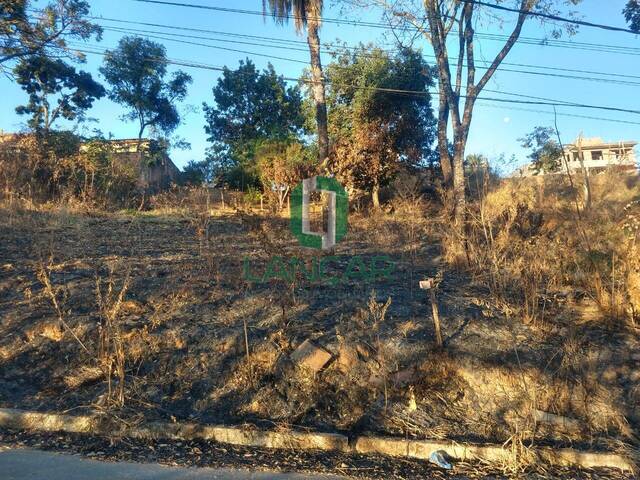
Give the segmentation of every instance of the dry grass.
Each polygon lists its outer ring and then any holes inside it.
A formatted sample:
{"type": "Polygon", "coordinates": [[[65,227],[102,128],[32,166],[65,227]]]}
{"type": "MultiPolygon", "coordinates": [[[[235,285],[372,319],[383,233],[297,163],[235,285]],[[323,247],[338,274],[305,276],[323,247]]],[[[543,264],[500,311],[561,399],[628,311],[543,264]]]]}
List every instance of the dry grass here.
{"type": "Polygon", "coordinates": [[[590,317],[613,328],[636,325],[638,272],[637,259],[637,226],[638,208],[635,200],[640,194],[640,189],[633,177],[613,172],[592,178],[593,200],[589,211],[579,206],[579,214],[574,208],[574,194],[560,176],[547,179],[516,179],[503,181],[480,191],[477,200],[469,206],[469,225],[463,239],[455,229],[443,231],[443,245],[449,262],[460,265],[465,259],[477,282],[488,286],[493,296],[511,305],[527,323],[545,323],[550,309],[557,305],[558,298],[568,296],[573,300],[583,299],[587,309],[591,299],[597,307],[597,314],[590,317]]]}
{"type": "Polygon", "coordinates": [[[350,256],[390,255],[397,263],[396,277],[383,282],[317,285],[303,278],[273,280],[264,285],[248,284],[242,277],[242,257],[247,256],[259,264],[274,256],[310,258],[320,253],[302,251],[289,234],[286,219],[249,208],[232,209],[209,191],[195,190],[182,200],[166,198],[157,210],[91,214],[70,209],[0,209],[2,219],[12,218],[0,271],[0,290],[14,303],[1,305],[0,369],[20,392],[16,398],[0,397],[2,405],[46,404],[65,409],[98,403],[125,418],[135,416],[190,418],[214,422],[265,422],[327,429],[362,430],[420,438],[430,437],[506,442],[514,457],[503,469],[511,476],[531,468],[528,446],[541,441],[562,445],[587,442],[596,449],[617,441],[634,445],[638,419],[633,413],[640,396],[631,355],[640,352],[633,328],[640,305],[640,271],[635,265],[636,185],[612,192],[611,185],[626,181],[606,177],[594,179],[594,207],[582,220],[591,249],[577,233],[571,194],[559,178],[553,185],[512,181],[477,189],[478,198],[470,204],[470,223],[464,238],[453,234],[442,211],[411,190],[380,212],[351,214],[349,235],[331,253],[342,261],[350,256]],[[307,337],[332,353],[333,361],[315,376],[295,368],[287,358],[307,337]],[[426,294],[417,288],[418,279],[439,276],[439,291],[445,351],[435,350],[432,318],[426,294]],[[578,432],[544,426],[535,420],[536,410],[574,419],[582,426],[578,432]],[[19,378],[29,378],[36,394],[20,391],[19,378]],[[40,258],[46,258],[44,271],[48,280],[38,281],[40,258]],[[23,248],[24,240],[37,237],[38,244],[23,248]],[[54,360],[37,370],[43,355],[54,360]],[[86,346],[84,351],[71,332],[86,346]]]}

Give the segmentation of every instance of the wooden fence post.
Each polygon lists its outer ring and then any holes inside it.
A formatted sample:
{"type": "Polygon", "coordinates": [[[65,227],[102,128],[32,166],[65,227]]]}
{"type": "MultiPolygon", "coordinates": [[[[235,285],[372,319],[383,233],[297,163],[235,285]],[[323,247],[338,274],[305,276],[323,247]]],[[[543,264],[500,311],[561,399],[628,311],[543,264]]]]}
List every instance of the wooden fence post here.
{"type": "Polygon", "coordinates": [[[438,346],[443,348],[443,342],[440,323],[439,312],[437,301],[435,293],[435,282],[433,278],[428,279],[419,282],[420,289],[429,290],[431,306],[432,306],[432,314],[435,328],[436,340],[438,346]]]}

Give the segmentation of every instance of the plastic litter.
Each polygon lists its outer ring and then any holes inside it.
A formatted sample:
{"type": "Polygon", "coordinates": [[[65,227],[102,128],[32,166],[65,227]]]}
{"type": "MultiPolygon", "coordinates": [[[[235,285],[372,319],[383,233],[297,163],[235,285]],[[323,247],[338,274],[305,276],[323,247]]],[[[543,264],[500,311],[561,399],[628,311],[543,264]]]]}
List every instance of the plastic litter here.
{"type": "Polygon", "coordinates": [[[434,464],[444,469],[449,470],[453,468],[451,464],[446,459],[447,455],[445,451],[439,450],[431,453],[429,458],[429,462],[434,464]]]}

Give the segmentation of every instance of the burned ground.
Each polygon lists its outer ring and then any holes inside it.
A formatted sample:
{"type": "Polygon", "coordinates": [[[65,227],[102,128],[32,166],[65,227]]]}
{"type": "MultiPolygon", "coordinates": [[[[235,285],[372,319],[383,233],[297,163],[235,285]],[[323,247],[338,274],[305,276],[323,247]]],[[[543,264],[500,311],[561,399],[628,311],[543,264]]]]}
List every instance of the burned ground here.
{"type": "Polygon", "coordinates": [[[263,283],[244,281],[245,257],[258,272],[275,256],[310,260],[314,255],[296,245],[285,220],[244,211],[217,211],[206,219],[175,213],[80,214],[57,209],[52,211],[0,210],[0,406],[40,410],[99,411],[128,423],[148,419],[186,419],[215,423],[295,427],[348,433],[371,432],[412,437],[496,442],[524,448],[532,442],[632,452],[640,423],[637,363],[640,359],[640,345],[634,335],[589,324],[575,324],[568,313],[579,301],[557,291],[543,322],[526,324],[505,305],[493,299],[480,280],[446,266],[441,258],[438,231],[428,217],[405,213],[352,216],[348,236],[334,249],[329,271],[337,275],[355,254],[368,261],[375,256],[389,256],[397,265],[392,277],[368,281],[354,275],[335,284],[309,281],[301,275],[293,279],[273,278],[263,283]],[[331,354],[331,361],[317,373],[297,366],[290,356],[306,339],[331,354]],[[437,349],[427,294],[418,288],[418,280],[428,277],[442,278],[437,291],[445,346],[437,349]],[[114,309],[118,350],[100,353],[107,314],[114,309]],[[121,384],[110,355],[123,354],[125,374],[121,384]],[[123,403],[113,393],[123,384],[123,403]]]}

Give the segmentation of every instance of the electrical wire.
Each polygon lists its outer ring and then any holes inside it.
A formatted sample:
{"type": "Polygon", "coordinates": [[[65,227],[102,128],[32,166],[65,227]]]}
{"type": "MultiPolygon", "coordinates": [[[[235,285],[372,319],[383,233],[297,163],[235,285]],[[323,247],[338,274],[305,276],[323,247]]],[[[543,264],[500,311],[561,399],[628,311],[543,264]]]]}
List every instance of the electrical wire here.
{"type": "MultiPolygon", "coordinates": [[[[625,113],[629,113],[640,114],[640,111],[636,110],[626,109],[614,107],[607,107],[588,105],[572,102],[522,94],[518,93],[495,90],[484,88],[484,92],[501,94],[545,101],[542,103],[535,102],[535,104],[560,105],[574,106],[583,108],[606,109],[610,111],[617,111],[625,113]]],[[[173,39],[160,36],[150,35],[146,37],[164,40],[173,41],[185,44],[205,47],[243,53],[256,56],[261,54],[244,50],[233,49],[200,43],[173,39]]],[[[299,60],[282,57],[278,57],[270,55],[262,55],[263,57],[274,58],[299,63],[308,64],[308,62],[299,60]]],[[[409,91],[408,90],[403,93],[419,94],[423,92],[409,91]]],[[[334,66],[338,68],[346,68],[348,67],[334,66]]],[[[532,102],[520,102],[523,103],[534,103],[532,102]]],[[[495,101],[502,101],[499,98],[495,101]]]]}
{"type": "MultiPolygon", "coordinates": [[[[640,48],[614,45],[609,45],[578,42],[569,42],[557,39],[549,39],[525,37],[519,37],[518,43],[524,44],[582,49],[589,51],[594,51],[612,53],[619,53],[631,55],[640,55],[640,48]]],[[[259,16],[264,16],[267,14],[263,11],[240,9],[173,1],[161,0],[131,0],[137,2],[164,5],[178,7],[199,9],[229,13],[259,16]]],[[[312,18],[325,23],[342,24],[367,27],[371,28],[390,29],[392,25],[378,22],[368,22],[345,19],[339,19],[327,17],[312,17],[306,16],[307,21],[312,18]]],[[[499,34],[492,34],[477,32],[474,34],[479,38],[502,41],[506,40],[510,36],[499,34]]],[[[293,14],[275,17],[282,19],[301,19],[293,14]]],[[[418,30],[414,26],[412,30],[418,30]]]]}
{"type": "MultiPolygon", "coordinates": [[[[173,37],[200,39],[216,42],[238,44],[281,49],[291,51],[297,51],[308,53],[308,48],[298,48],[287,45],[265,45],[261,43],[214,38],[195,35],[175,34],[175,33],[152,31],[144,29],[134,29],[119,27],[103,26],[103,30],[129,34],[143,35],[153,38],[161,38],[165,40],[188,44],[190,42],[183,42],[175,39],[163,37],[153,37],[157,34],[173,37]]],[[[600,78],[542,72],[505,68],[501,66],[498,71],[500,72],[515,73],[538,76],[545,76],[557,78],[597,82],[629,86],[640,86],[640,82],[636,82],[624,80],[617,80],[613,78],[600,78]]],[[[582,70],[562,69],[558,68],[553,70],[560,70],[580,72],[590,75],[608,75],[640,79],[640,76],[626,75],[612,73],[587,71],[582,70]]],[[[284,60],[300,63],[308,63],[308,61],[303,61],[291,59],[284,60]]],[[[337,53],[343,46],[338,45],[331,53],[337,53]]],[[[547,67],[540,66],[527,65],[533,68],[538,68],[543,69],[547,67]]],[[[435,56],[423,54],[423,57],[435,59],[435,56]]],[[[380,49],[384,52],[391,53],[399,51],[380,49]]],[[[477,65],[476,68],[488,70],[488,67],[477,65]]],[[[365,56],[371,56],[366,52],[359,52],[359,55],[365,56]]],[[[523,65],[504,62],[500,65],[523,65]]],[[[491,64],[487,61],[477,60],[478,63],[491,64]]],[[[237,49],[229,49],[230,51],[245,52],[237,49]]],[[[357,51],[359,47],[346,47],[357,51]]],[[[457,57],[451,57],[450,61],[457,61],[457,57]]],[[[285,59],[282,57],[271,57],[278,59],[285,59]]],[[[235,34],[242,38],[241,34],[235,34]]],[[[330,44],[324,44],[330,48],[330,44]]]]}
{"type": "MultiPolygon", "coordinates": [[[[612,107],[567,103],[559,103],[532,101],[505,99],[486,97],[477,97],[478,101],[514,104],[558,106],[562,107],[585,108],[619,112],[640,114],[640,111],[620,109],[612,107]]],[[[378,87],[338,84],[332,84],[336,86],[358,89],[364,89],[403,95],[438,95],[438,91],[416,91],[378,87]]],[[[219,71],[229,70],[225,67],[209,65],[204,63],[172,59],[167,59],[156,60],[169,64],[180,66],[210,70],[219,71]]],[[[77,48],[78,52],[96,54],[104,56],[108,54],[109,49],[99,46],[88,46],[94,50],[88,50],[85,48],[77,48]],[[104,51],[96,51],[101,48],[104,51]]],[[[280,77],[286,81],[313,85],[314,81],[310,79],[298,79],[290,77],[280,77]]],[[[587,117],[594,119],[623,123],[627,124],[640,125],[640,122],[632,122],[623,120],[593,117],[587,117]]],[[[466,98],[466,95],[460,95],[460,98],[466,98]]],[[[580,115],[578,118],[585,117],[580,115]]]]}
{"type": "Polygon", "coordinates": [[[534,17],[547,19],[580,26],[584,26],[602,29],[610,31],[629,33],[636,35],[640,32],[638,32],[625,27],[620,27],[567,18],[552,14],[549,14],[542,12],[512,8],[502,5],[489,3],[478,0],[460,0],[465,3],[483,6],[490,8],[534,17]]]}

